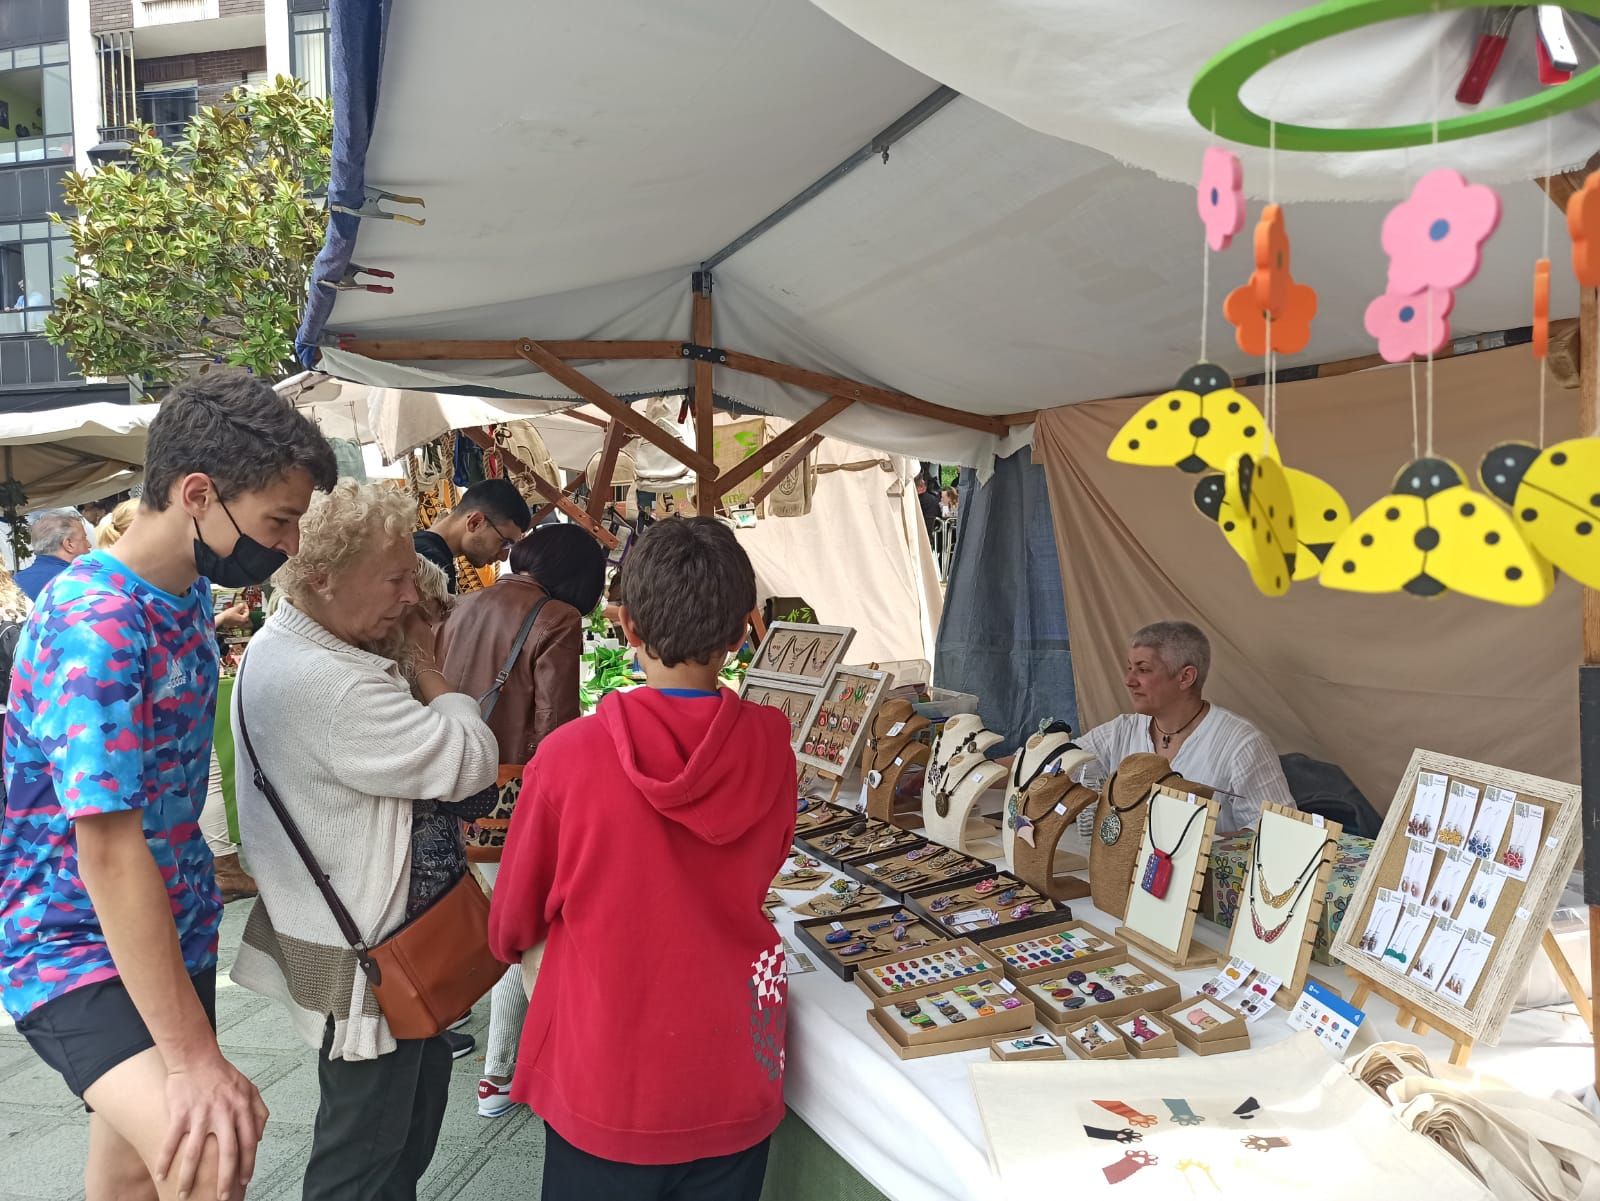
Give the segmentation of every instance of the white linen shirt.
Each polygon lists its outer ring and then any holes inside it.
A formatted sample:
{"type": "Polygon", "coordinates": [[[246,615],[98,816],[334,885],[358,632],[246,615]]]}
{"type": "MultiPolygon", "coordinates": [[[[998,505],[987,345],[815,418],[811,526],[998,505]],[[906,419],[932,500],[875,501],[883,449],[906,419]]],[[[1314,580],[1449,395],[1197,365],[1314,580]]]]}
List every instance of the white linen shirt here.
{"type": "MultiPolygon", "coordinates": [[[[1275,749],[1257,727],[1237,714],[1214,704],[1170,759],[1173,768],[1184,778],[1228,794],[1218,820],[1219,833],[1255,828],[1264,802],[1296,807],[1275,749]]],[[[1137,753],[1161,753],[1158,742],[1151,739],[1151,718],[1138,714],[1124,714],[1086,732],[1076,742],[1095,756],[1108,775],[1128,756],[1137,753]]]]}

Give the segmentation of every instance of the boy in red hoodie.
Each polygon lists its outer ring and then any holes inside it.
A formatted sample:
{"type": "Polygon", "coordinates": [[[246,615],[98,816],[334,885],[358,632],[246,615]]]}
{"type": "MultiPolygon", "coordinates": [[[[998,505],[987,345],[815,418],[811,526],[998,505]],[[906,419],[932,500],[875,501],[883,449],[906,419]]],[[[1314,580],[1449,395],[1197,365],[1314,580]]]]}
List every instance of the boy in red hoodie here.
{"type": "Polygon", "coordinates": [[[526,771],[493,895],[489,935],[494,953],[509,964],[543,942],[545,950],[521,1039],[512,1093],[547,1123],[543,1201],[757,1201],[763,1185],[769,1137],[782,1119],[786,994],[782,941],[761,908],[771,881],[789,852],[794,833],[796,767],[786,718],[717,688],[718,670],[741,643],[757,598],[751,564],[729,529],[712,518],[674,519],[657,523],[635,545],[622,572],[622,628],[643,665],[648,687],[607,697],[593,716],[569,723],[543,740],[526,771]]]}

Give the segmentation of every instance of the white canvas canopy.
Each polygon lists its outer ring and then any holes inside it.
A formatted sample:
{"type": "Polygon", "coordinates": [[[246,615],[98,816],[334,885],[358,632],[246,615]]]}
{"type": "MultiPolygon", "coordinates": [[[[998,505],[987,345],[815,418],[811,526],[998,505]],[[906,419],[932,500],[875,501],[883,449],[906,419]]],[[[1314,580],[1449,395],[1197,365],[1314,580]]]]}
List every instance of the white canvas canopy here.
{"type": "Polygon", "coordinates": [[[126,490],[142,480],[148,427],[160,410],[156,404],[132,405],[98,402],[90,404],[35,412],[0,413],[0,482],[13,481],[22,486],[28,500],[22,512],[73,506],[126,490]]]}
{"type": "MultiPolygon", "coordinates": [[[[501,391],[571,404],[573,393],[523,360],[453,357],[400,363],[338,350],[337,339],[690,339],[692,270],[714,263],[715,345],[907,393],[962,412],[998,415],[1168,387],[1200,355],[1202,237],[1191,185],[1209,136],[1182,111],[1189,81],[1204,60],[1238,34],[1299,7],[1284,0],[1163,1],[1139,6],[1005,0],[980,5],[904,0],[701,0],[668,6],[640,0],[530,7],[507,0],[469,0],[463,5],[401,5],[389,19],[366,184],[425,199],[426,226],[362,220],[354,259],[396,273],[394,294],[340,293],[325,330],[323,366],[337,376],[393,389],[501,391]],[[891,126],[884,148],[729,254],[730,246],[891,126]]],[[[1407,154],[1335,160],[1280,154],[1276,193],[1287,201],[1296,277],[1321,293],[1311,346],[1282,367],[1372,353],[1362,314],[1387,277],[1378,231],[1388,205],[1436,161],[1503,184],[1504,218],[1477,279],[1460,291],[1452,319],[1457,335],[1528,325],[1531,268],[1549,225],[1556,317],[1577,312],[1564,221],[1528,178],[1543,172],[1542,129],[1407,154]]],[[[1442,93],[1453,90],[1475,15],[1458,13],[1404,23],[1309,50],[1293,92],[1262,76],[1286,116],[1331,110],[1350,123],[1403,118],[1425,93],[1437,34],[1442,93]]],[[[921,458],[982,465],[1028,440],[1025,424],[1002,436],[858,402],[826,424],[830,434],[921,458]]],[[[656,395],[686,388],[693,368],[677,358],[575,364],[616,395],[656,395]]],[[[1234,349],[1220,300],[1251,271],[1248,236],[1213,260],[1209,355],[1240,374],[1262,368],[1234,349]]],[[[797,419],[825,399],[817,392],[719,366],[716,391],[766,412],[797,419]]],[[[1552,130],[1557,162],[1581,161],[1599,140],[1592,111],[1560,120],[1552,130]]],[[[1489,97],[1495,103],[1527,86],[1526,20],[1489,97]]],[[[1264,159],[1247,155],[1249,190],[1267,191],[1264,159]]]]}

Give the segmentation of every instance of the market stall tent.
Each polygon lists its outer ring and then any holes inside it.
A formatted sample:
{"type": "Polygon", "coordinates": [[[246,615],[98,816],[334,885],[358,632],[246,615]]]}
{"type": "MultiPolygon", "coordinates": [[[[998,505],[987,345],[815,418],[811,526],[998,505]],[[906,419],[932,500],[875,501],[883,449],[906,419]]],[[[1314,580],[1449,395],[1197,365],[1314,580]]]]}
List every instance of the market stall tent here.
{"type": "Polygon", "coordinates": [[[78,505],[128,489],[142,481],[148,427],[160,410],[156,404],[134,405],[99,402],[65,408],[21,413],[0,413],[0,483],[14,482],[22,488],[27,499],[20,511],[27,512],[78,505]]]}
{"type": "MultiPolygon", "coordinates": [[[[572,404],[574,389],[516,353],[515,341],[626,343],[609,358],[571,346],[569,364],[622,398],[688,390],[697,372],[684,344],[732,352],[890,392],[832,415],[827,433],[918,458],[980,466],[1026,442],[1034,409],[1167,388],[1199,355],[1201,241],[1191,185],[1158,178],[1125,158],[1177,177],[1196,174],[1207,133],[1178,116],[1191,70],[1236,29],[1294,9],[1291,3],[1162,4],[1163,22],[1130,21],[1117,5],[1002,5],[1009,37],[1024,7],[1059,23],[1055,37],[1012,57],[1018,76],[1049,66],[1053,80],[1138,76],[1140,92],[1078,84],[1047,133],[1018,121],[974,79],[974,100],[917,71],[911,8],[893,30],[870,27],[888,53],[823,13],[826,6],[868,26],[862,5],[699,0],[667,9],[637,0],[534,9],[500,0],[398,8],[382,29],[374,8],[335,0],[336,205],[372,216],[335,212],[317,277],[342,280],[353,263],[395,271],[393,295],[316,288],[300,334],[306,352],[339,377],[396,389],[508,393],[572,404]],[[710,267],[711,334],[692,335],[695,272],[710,267]],[[1150,119],[1160,153],[1128,131],[1150,119]],[[426,202],[367,201],[368,187],[426,202]],[[379,208],[426,220],[422,226],[377,217],[379,208]]],[[[1322,295],[1311,346],[1282,367],[1371,353],[1362,311],[1385,284],[1379,196],[1401,196],[1433,157],[1420,151],[1372,166],[1357,189],[1310,188],[1316,165],[1280,155],[1281,196],[1365,196],[1367,203],[1293,203],[1297,274],[1322,295]]],[[[1506,182],[1502,225],[1452,316],[1457,335],[1521,327],[1529,323],[1528,272],[1540,249],[1547,201],[1531,183],[1506,182]]],[[[1393,53],[1328,46],[1312,90],[1356,122],[1411,94],[1428,30],[1445,35],[1444,79],[1470,37],[1471,13],[1424,20],[1393,53]]],[[[797,420],[828,401],[828,392],[717,363],[715,392],[762,411],[797,420]]],[[[1543,136],[1488,157],[1489,178],[1527,180],[1543,172],[1543,136]]],[[[1244,238],[1212,265],[1217,289],[1235,287],[1249,272],[1244,238]]],[[[1210,355],[1237,373],[1259,369],[1212,320],[1210,355]]],[[[1593,144],[1591,113],[1555,127],[1564,158],[1593,144]]],[[[1578,306],[1569,273],[1556,272],[1552,313],[1571,317],[1578,306]]],[[[1491,95],[1512,94],[1526,82],[1515,45],[1491,95]]],[[[1436,153],[1474,174],[1478,143],[1457,143],[1436,153]]],[[[1246,188],[1266,192],[1265,167],[1252,159],[1246,188]]],[[[1565,261],[1566,233],[1554,221],[1551,258],[1565,261]]],[[[937,22],[957,21],[957,6],[941,5],[937,22]]],[[[979,56],[993,75],[1006,60],[979,56]]]]}

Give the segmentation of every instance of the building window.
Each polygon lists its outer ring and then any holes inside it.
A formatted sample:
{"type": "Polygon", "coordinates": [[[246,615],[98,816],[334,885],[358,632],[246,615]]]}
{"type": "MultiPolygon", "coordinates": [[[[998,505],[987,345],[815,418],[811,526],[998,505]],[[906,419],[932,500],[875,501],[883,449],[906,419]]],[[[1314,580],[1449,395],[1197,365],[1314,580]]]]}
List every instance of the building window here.
{"type": "Polygon", "coordinates": [[[67,231],[47,221],[0,224],[0,336],[43,331],[57,292],[74,265],[71,240],[67,231]]]}
{"type": "Polygon", "coordinates": [[[170,144],[182,138],[189,122],[198,112],[198,87],[194,82],[178,84],[163,84],[140,89],[137,95],[137,108],[139,119],[153,127],[154,133],[162,142],[170,144]]]}
{"type": "Polygon", "coordinates": [[[291,14],[291,65],[294,76],[306,82],[308,92],[315,97],[326,99],[331,98],[331,79],[328,46],[330,25],[328,8],[324,6],[311,11],[298,11],[291,14]]]}
{"type": "Polygon", "coordinates": [[[72,158],[74,154],[70,76],[66,42],[0,51],[0,165],[72,158]]]}

